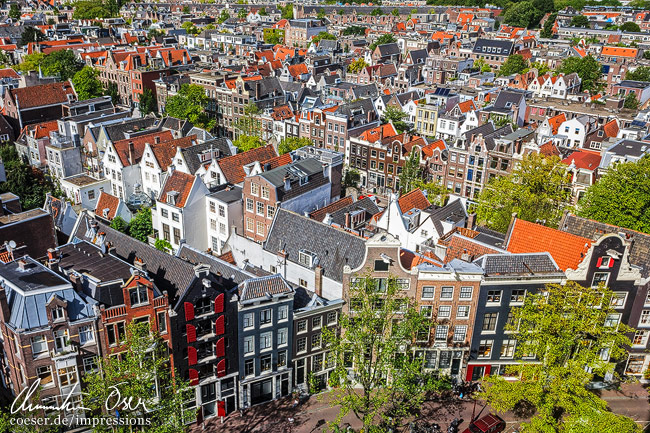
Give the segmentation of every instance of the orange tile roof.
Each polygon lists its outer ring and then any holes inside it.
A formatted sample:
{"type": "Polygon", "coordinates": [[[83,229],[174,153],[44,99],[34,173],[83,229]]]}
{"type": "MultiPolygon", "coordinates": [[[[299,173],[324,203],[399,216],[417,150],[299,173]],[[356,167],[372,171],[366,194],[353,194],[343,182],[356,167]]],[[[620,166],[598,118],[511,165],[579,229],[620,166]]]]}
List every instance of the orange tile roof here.
{"type": "Polygon", "coordinates": [[[141,160],[146,144],[154,145],[157,138],[160,143],[167,141],[174,140],[171,131],[165,130],[146,134],[132,138],[125,139],[114,142],[113,145],[123,166],[126,167],[132,164],[137,164],[141,160]],[[133,161],[129,161],[129,149],[131,142],[133,145],[133,161]]]}
{"type": "Polygon", "coordinates": [[[114,219],[116,215],[120,200],[119,198],[103,191],[101,191],[94,211],[97,216],[101,217],[110,221],[114,219]],[[109,209],[108,210],[107,214],[103,214],[105,209],[109,209]]]}
{"type": "Polygon", "coordinates": [[[242,182],[246,175],[243,166],[259,161],[266,161],[278,155],[272,145],[268,145],[266,146],[253,149],[227,157],[222,158],[217,161],[226,181],[233,184],[237,184],[242,182]]]}
{"type": "Polygon", "coordinates": [[[160,195],[160,201],[167,203],[167,194],[174,191],[178,192],[174,206],[180,208],[184,207],[191,191],[193,183],[196,179],[196,176],[184,173],[176,169],[167,179],[160,195]]]}
{"type": "Polygon", "coordinates": [[[25,132],[31,137],[35,139],[39,139],[49,137],[50,133],[58,130],[58,123],[55,119],[54,121],[48,121],[30,125],[25,126],[25,132]]]}
{"type": "Polygon", "coordinates": [[[296,77],[300,75],[306,74],[308,73],[308,69],[306,64],[302,63],[294,65],[292,65],[288,66],[288,70],[291,76],[295,78],[296,77]]]}
{"type": "Polygon", "coordinates": [[[444,150],[446,148],[446,144],[443,139],[439,139],[423,147],[422,148],[422,152],[428,157],[432,157],[433,155],[433,151],[436,149],[444,150]]]}
{"type": "Polygon", "coordinates": [[[391,123],[387,123],[371,129],[365,131],[358,137],[362,140],[370,142],[375,142],[379,140],[384,137],[391,137],[397,135],[397,133],[394,127],[391,123]]]}
{"type": "Polygon", "coordinates": [[[186,148],[197,144],[197,135],[192,135],[151,145],[153,153],[162,171],[166,171],[176,154],[178,148],[186,148]]]}
{"type": "Polygon", "coordinates": [[[285,154],[273,157],[265,161],[260,162],[263,167],[269,164],[268,171],[276,168],[282,166],[292,163],[292,157],[290,153],[285,153],[285,154]]]}
{"type": "Polygon", "coordinates": [[[20,109],[34,108],[46,105],[54,105],[68,102],[68,95],[75,95],[74,91],[69,81],[64,82],[57,82],[21,88],[9,89],[11,100],[17,100],[20,109]]]}
{"type": "Polygon", "coordinates": [[[412,268],[424,263],[436,266],[442,268],[443,262],[431,252],[421,254],[408,250],[404,249],[400,249],[400,261],[403,267],[408,270],[412,269],[412,268]]]}
{"type": "Polygon", "coordinates": [[[600,152],[596,152],[587,150],[577,150],[562,161],[562,162],[568,165],[574,164],[576,168],[583,169],[591,170],[595,170],[599,165],[601,160],[601,156],[600,152]]]}
{"type": "Polygon", "coordinates": [[[619,127],[618,123],[616,119],[613,119],[607,123],[602,127],[605,134],[609,138],[617,136],[619,131],[619,127]]]}
{"type": "Polygon", "coordinates": [[[353,203],[353,199],[350,195],[333,202],[328,205],[314,211],[310,213],[309,218],[319,221],[323,221],[327,213],[331,213],[335,212],[340,209],[353,203]]]}
{"type": "Polygon", "coordinates": [[[401,196],[398,201],[398,204],[402,213],[405,213],[415,208],[422,210],[428,208],[431,204],[426,197],[422,191],[418,187],[418,189],[413,190],[406,194],[401,196]]]}
{"type": "Polygon", "coordinates": [[[552,130],[552,134],[554,135],[558,133],[559,128],[561,124],[567,120],[566,117],[565,113],[561,113],[557,115],[550,118],[548,118],[548,122],[552,130]]]}
{"type": "Polygon", "coordinates": [[[458,106],[462,113],[466,113],[471,110],[476,110],[473,100],[472,101],[471,99],[464,102],[458,103],[458,106]]]}
{"type": "Polygon", "coordinates": [[[558,148],[554,144],[552,141],[548,141],[548,142],[540,146],[540,153],[546,156],[560,156],[560,152],[558,148]]]}
{"type": "Polygon", "coordinates": [[[576,269],[579,264],[583,259],[585,254],[590,247],[592,242],[590,239],[578,236],[549,227],[519,219],[515,220],[508,239],[507,250],[512,253],[533,253],[548,252],[552,256],[559,268],[563,270],[572,269],[576,269]]]}
{"type": "Polygon", "coordinates": [[[601,55],[606,56],[610,56],[631,58],[635,58],[638,53],[638,49],[634,48],[620,47],[608,46],[602,47],[601,55]]]}
{"type": "Polygon", "coordinates": [[[17,79],[21,77],[20,76],[14,69],[10,68],[3,68],[5,69],[0,69],[0,78],[13,78],[17,79]]]}

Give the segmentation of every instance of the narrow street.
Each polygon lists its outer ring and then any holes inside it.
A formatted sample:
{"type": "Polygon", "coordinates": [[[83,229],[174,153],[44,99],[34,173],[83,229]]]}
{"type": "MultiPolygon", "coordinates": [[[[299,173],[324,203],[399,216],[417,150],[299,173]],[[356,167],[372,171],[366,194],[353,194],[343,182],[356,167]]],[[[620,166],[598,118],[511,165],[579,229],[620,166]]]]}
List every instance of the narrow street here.
{"type": "MultiPolygon", "coordinates": [[[[329,407],[327,393],[312,398],[296,409],[291,409],[291,399],[286,399],[254,407],[244,412],[242,417],[238,412],[226,418],[223,423],[218,419],[211,419],[202,427],[195,427],[191,433],[205,432],[280,433],[319,433],[326,430],[328,422],[333,421],[338,414],[338,408],[329,407]],[[293,423],[289,421],[293,417],[293,423]]],[[[630,417],[645,429],[650,425],[650,406],[647,390],[638,384],[625,384],[621,391],[605,390],[599,392],[614,412],[630,417]]],[[[465,420],[461,426],[460,431],[467,427],[467,423],[472,416],[475,406],[473,401],[467,400],[452,399],[441,402],[428,402],[423,409],[422,419],[440,424],[444,432],[450,421],[457,417],[465,420]]],[[[507,432],[516,432],[519,424],[523,419],[517,417],[512,413],[501,414],[508,424],[507,432]]],[[[352,413],[343,418],[342,425],[348,424],[355,428],[361,425],[352,413]]],[[[489,412],[488,407],[482,411],[482,403],[477,401],[475,413],[483,415],[489,412]]]]}

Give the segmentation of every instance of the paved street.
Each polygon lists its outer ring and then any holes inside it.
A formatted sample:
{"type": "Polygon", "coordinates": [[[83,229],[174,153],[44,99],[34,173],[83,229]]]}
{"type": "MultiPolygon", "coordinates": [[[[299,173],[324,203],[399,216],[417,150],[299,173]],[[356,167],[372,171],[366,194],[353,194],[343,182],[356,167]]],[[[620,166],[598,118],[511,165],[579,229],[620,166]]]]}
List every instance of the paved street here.
{"type": "MultiPolygon", "coordinates": [[[[191,433],[206,432],[229,432],[264,433],[268,432],[319,433],[326,429],[327,422],[334,420],[338,413],[338,408],[331,408],[328,403],[328,393],[313,397],[296,409],[291,409],[291,399],[285,399],[265,405],[255,407],[244,412],[242,417],[238,412],[226,418],[223,423],[217,419],[211,419],[203,428],[197,427],[191,433]],[[290,423],[288,418],[293,418],[294,422],[290,423]]],[[[599,391],[601,395],[609,404],[612,410],[632,418],[645,428],[650,424],[650,408],[647,390],[637,384],[622,385],[622,391],[599,391]]],[[[466,427],[474,409],[474,402],[451,399],[443,402],[428,402],[423,411],[423,418],[441,425],[445,431],[447,424],[457,416],[465,420],[460,430],[466,427]]],[[[501,416],[509,423],[506,432],[515,432],[521,420],[511,413],[507,413],[501,416]]],[[[342,424],[348,423],[353,427],[358,427],[359,423],[353,415],[347,415],[342,424]]],[[[476,406],[476,413],[481,412],[482,406],[479,402],[476,406]]],[[[482,414],[488,413],[487,407],[482,414]]]]}

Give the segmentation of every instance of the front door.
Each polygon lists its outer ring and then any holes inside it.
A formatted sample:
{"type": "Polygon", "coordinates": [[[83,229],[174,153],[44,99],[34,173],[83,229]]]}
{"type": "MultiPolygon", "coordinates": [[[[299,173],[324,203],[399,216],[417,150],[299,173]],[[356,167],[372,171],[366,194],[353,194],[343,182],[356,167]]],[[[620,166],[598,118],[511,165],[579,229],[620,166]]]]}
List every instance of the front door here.
{"type": "Polygon", "coordinates": [[[296,384],[299,385],[304,383],[305,381],[305,360],[301,359],[296,362],[296,384]]]}
{"type": "Polygon", "coordinates": [[[484,375],[485,367],[481,366],[475,366],[472,371],[472,381],[477,381],[481,379],[484,375]]]}
{"type": "Polygon", "coordinates": [[[454,359],[452,360],[451,371],[451,375],[458,375],[460,370],[461,360],[462,359],[454,359]]]}

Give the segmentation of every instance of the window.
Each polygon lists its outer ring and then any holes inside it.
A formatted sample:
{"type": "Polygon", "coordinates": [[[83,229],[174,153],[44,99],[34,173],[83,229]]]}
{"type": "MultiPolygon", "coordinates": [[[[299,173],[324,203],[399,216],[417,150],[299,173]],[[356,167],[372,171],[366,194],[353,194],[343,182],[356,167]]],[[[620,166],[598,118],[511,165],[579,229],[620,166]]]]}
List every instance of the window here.
{"type": "Polygon", "coordinates": [[[278,321],[287,319],[288,317],[288,306],[284,305],[286,306],[280,306],[278,309],[278,321]]]}
{"type": "Polygon", "coordinates": [[[69,337],[68,330],[58,330],[54,332],[54,338],[55,348],[57,352],[69,349],[69,337]]]}
{"type": "Polygon", "coordinates": [[[272,312],[270,308],[266,309],[265,309],[260,312],[260,325],[263,325],[270,324],[272,320],[272,312]]]}
{"type": "Polygon", "coordinates": [[[374,265],[374,270],[377,271],[388,271],[389,269],[389,262],[388,260],[378,259],[380,260],[375,260],[374,265]]]}
{"type": "Polygon", "coordinates": [[[441,290],[440,299],[453,299],[453,294],[454,288],[452,287],[442,287],[441,290]]]}
{"type": "Polygon", "coordinates": [[[250,359],[245,361],[245,376],[249,376],[254,375],[254,360],[252,359],[250,359]]]}
{"type": "Polygon", "coordinates": [[[268,187],[264,186],[263,185],[261,189],[262,195],[260,196],[265,199],[269,199],[269,191],[268,187]]]}
{"type": "Polygon", "coordinates": [[[271,332],[265,332],[267,333],[262,333],[260,336],[260,350],[268,349],[272,347],[272,343],[273,333],[271,332]]]}
{"type": "Polygon", "coordinates": [[[642,374],[643,367],[645,360],[645,355],[636,355],[638,356],[631,355],[629,359],[628,364],[626,371],[627,374],[642,374]]]}
{"type": "Polygon", "coordinates": [[[255,350],[254,345],[254,336],[246,336],[244,339],[244,354],[254,353],[255,350]]]}
{"type": "Polygon", "coordinates": [[[448,326],[446,325],[437,325],[435,329],[435,340],[438,341],[446,341],[448,336],[448,326]]]}
{"type": "Polygon", "coordinates": [[[288,334],[288,330],[287,328],[283,328],[278,331],[277,336],[277,344],[278,346],[287,344],[288,334]]]}
{"type": "Polygon", "coordinates": [[[317,317],[312,318],[312,329],[320,329],[321,327],[322,321],[322,317],[319,316],[317,317]]]}
{"type": "Polygon", "coordinates": [[[307,288],[308,284],[307,281],[301,278],[299,280],[299,286],[305,288],[307,288]]]}
{"type": "Polygon", "coordinates": [[[264,216],[264,206],[265,206],[263,202],[258,201],[257,203],[256,201],[256,206],[257,214],[259,215],[264,216]]]}
{"type": "Polygon", "coordinates": [[[614,292],[612,296],[611,303],[611,305],[615,308],[623,308],[625,305],[627,294],[626,292],[614,292]]]}
{"type": "Polygon", "coordinates": [[[275,207],[273,206],[268,205],[267,208],[267,217],[269,218],[273,218],[274,216],[275,211],[275,207]]]}
{"type": "Polygon", "coordinates": [[[243,319],[243,325],[244,329],[251,328],[254,326],[254,313],[245,313],[243,319]]]}
{"type": "Polygon", "coordinates": [[[58,370],[59,384],[62,387],[72,385],[78,382],[76,367],[74,366],[65,367],[58,370]]]}
{"type": "Polygon", "coordinates": [[[259,221],[258,220],[256,227],[257,230],[256,231],[257,234],[263,236],[265,231],[265,226],[263,222],[259,221]]]}
{"type": "Polygon", "coordinates": [[[306,267],[310,267],[312,266],[313,256],[310,252],[304,251],[299,251],[298,260],[299,264],[306,267]]]}
{"type": "Polygon", "coordinates": [[[312,349],[316,349],[321,347],[321,343],[322,337],[320,333],[312,335],[311,340],[311,347],[312,349]]]}
{"type": "Polygon", "coordinates": [[[636,346],[646,346],[648,341],[648,337],[650,333],[650,331],[641,330],[637,330],[633,338],[633,345],[636,346]]]}
{"type": "Polygon", "coordinates": [[[163,233],[163,238],[168,241],[172,240],[171,239],[170,233],[170,229],[169,225],[163,223],[162,225],[163,233]]]}
{"type": "Polygon", "coordinates": [[[453,341],[456,342],[465,342],[467,333],[467,325],[458,325],[454,327],[454,332],[453,341]]]}
{"type": "Polygon", "coordinates": [[[97,371],[98,367],[97,361],[97,357],[93,356],[89,356],[91,357],[85,357],[83,360],[83,369],[84,373],[90,373],[96,371],[97,371]]]}
{"type": "Polygon", "coordinates": [[[515,353],[516,344],[516,340],[512,339],[508,339],[503,341],[501,348],[500,356],[503,358],[513,358],[515,353]]]}
{"type": "Polygon", "coordinates": [[[259,189],[260,185],[256,183],[251,183],[251,194],[256,196],[259,195],[259,189]]]}
{"type": "Polygon", "coordinates": [[[287,352],[285,351],[280,351],[279,353],[278,351],[278,356],[277,367],[283,367],[287,365],[287,352]]]}
{"type": "Polygon", "coordinates": [[[45,387],[52,386],[54,385],[52,371],[51,366],[47,365],[48,366],[42,366],[37,368],[37,376],[40,380],[41,385],[45,387]]]}
{"type": "Polygon", "coordinates": [[[260,359],[260,370],[263,372],[272,370],[271,369],[271,354],[263,356],[260,359]]]}
{"type": "Polygon", "coordinates": [[[650,310],[642,310],[639,322],[639,325],[650,325],[650,310]]]}
{"type": "Polygon", "coordinates": [[[52,308],[52,319],[53,321],[64,320],[65,317],[63,308],[59,306],[52,308]]]}
{"type": "Polygon", "coordinates": [[[497,321],[498,317],[498,313],[495,312],[491,313],[485,313],[482,328],[483,331],[491,332],[495,332],[496,330],[497,321]]]}
{"type": "Polygon", "coordinates": [[[179,222],[179,214],[175,212],[172,212],[172,220],[175,222],[179,222]]]}
{"type": "Polygon", "coordinates": [[[307,329],[307,321],[305,320],[301,320],[297,322],[297,332],[300,333],[305,332],[307,329]]]}
{"type": "Polygon", "coordinates": [[[47,353],[48,348],[45,336],[41,335],[39,336],[35,336],[31,338],[31,345],[33,357],[36,358],[41,355],[47,353]]]}
{"type": "Polygon", "coordinates": [[[246,218],[246,230],[249,231],[253,232],[254,230],[254,221],[250,218],[246,218]]]}
{"type": "Polygon", "coordinates": [[[216,206],[215,202],[211,201],[209,203],[209,207],[210,213],[215,213],[216,211],[216,206]]]}
{"type": "Polygon", "coordinates": [[[610,274],[607,272],[595,272],[593,278],[592,283],[592,287],[596,287],[602,284],[606,286],[608,281],[608,279],[610,274]]]}
{"type": "Polygon", "coordinates": [[[422,298],[425,299],[430,299],[434,298],[434,295],[435,287],[431,286],[424,286],[422,292],[422,298]]]}
{"type": "MultiPolygon", "coordinates": [[[[95,191],[93,190],[89,190],[87,194],[88,194],[88,199],[90,200],[94,200],[95,198],[95,191]]],[[[57,158],[58,160],[58,156],[57,154],[57,158]]]]}
{"type": "Polygon", "coordinates": [[[132,306],[141,304],[145,304],[148,302],[147,287],[139,283],[136,287],[129,289],[130,301],[132,306]]]}
{"type": "Polygon", "coordinates": [[[433,316],[433,306],[427,305],[429,306],[422,306],[420,309],[421,314],[425,317],[430,318],[433,316]]]}
{"type": "Polygon", "coordinates": [[[248,198],[246,200],[246,210],[249,212],[253,212],[254,210],[254,202],[252,199],[248,198]]]}
{"type": "Polygon", "coordinates": [[[439,305],[438,318],[449,318],[451,315],[451,306],[447,305],[441,305],[440,307],[439,305]]]}
{"type": "Polygon", "coordinates": [[[335,312],[328,312],[327,315],[327,325],[331,325],[336,324],[337,320],[337,313],[335,312]]]}
{"type": "Polygon", "coordinates": [[[225,207],[223,205],[219,205],[219,216],[221,217],[225,217],[225,207]]]}
{"type": "Polygon", "coordinates": [[[459,297],[461,299],[470,299],[472,298],[473,288],[474,287],[461,287],[459,297]]]}
{"type": "Polygon", "coordinates": [[[79,332],[80,344],[83,345],[87,343],[95,341],[94,340],[94,334],[91,326],[83,326],[79,328],[79,332]]]}
{"type": "Polygon", "coordinates": [[[526,290],[524,289],[518,289],[516,290],[512,290],[511,295],[510,302],[513,303],[523,303],[526,295],[526,290]]]}
{"type": "Polygon", "coordinates": [[[180,239],[181,237],[179,228],[173,228],[174,242],[176,245],[180,244],[180,239]]]}
{"type": "Polygon", "coordinates": [[[167,328],[166,313],[163,311],[157,313],[157,317],[158,329],[159,333],[163,334],[167,332],[167,328]]]}
{"type": "Polygon", "coordinates": [[[302,338],[297,339],[297,351],[298,353],[306,351],[306,344],[307,340],[306,337],[302,337],[302,338]]]}
{"type": "Polygon", "coordinates": [[[619,313],[611,313],[613,314],[608,314],[605,320],[604,326],[607,327],[617,327],[620,322],[621,318],[621,314],[619,313]]]}
{"type": "Polygon", "coordinates": [[[501,301],[501,290],[489,290],[487,296],[487,302],[490,303],[500,303],[501,301]]]}
{"type": "Polygon", "coordinates": [[[456,318],[458,319],[462,319],[469,318],[470,306],[464,305],[462,305],[457,307],[457,311],[456,318]]]}
{"type": "Polygon", "coordinates": [[[216,231],[217,227],[217,220],[215,219],[210,219],[210,228],[212,231],[216,231]]]}
{"type": "Polygon", "coordinates": [[[493,340],[480,340],[480,341],[477,358],[490,358],[491,356],[492,348],[493,344],[493,340]]]}

